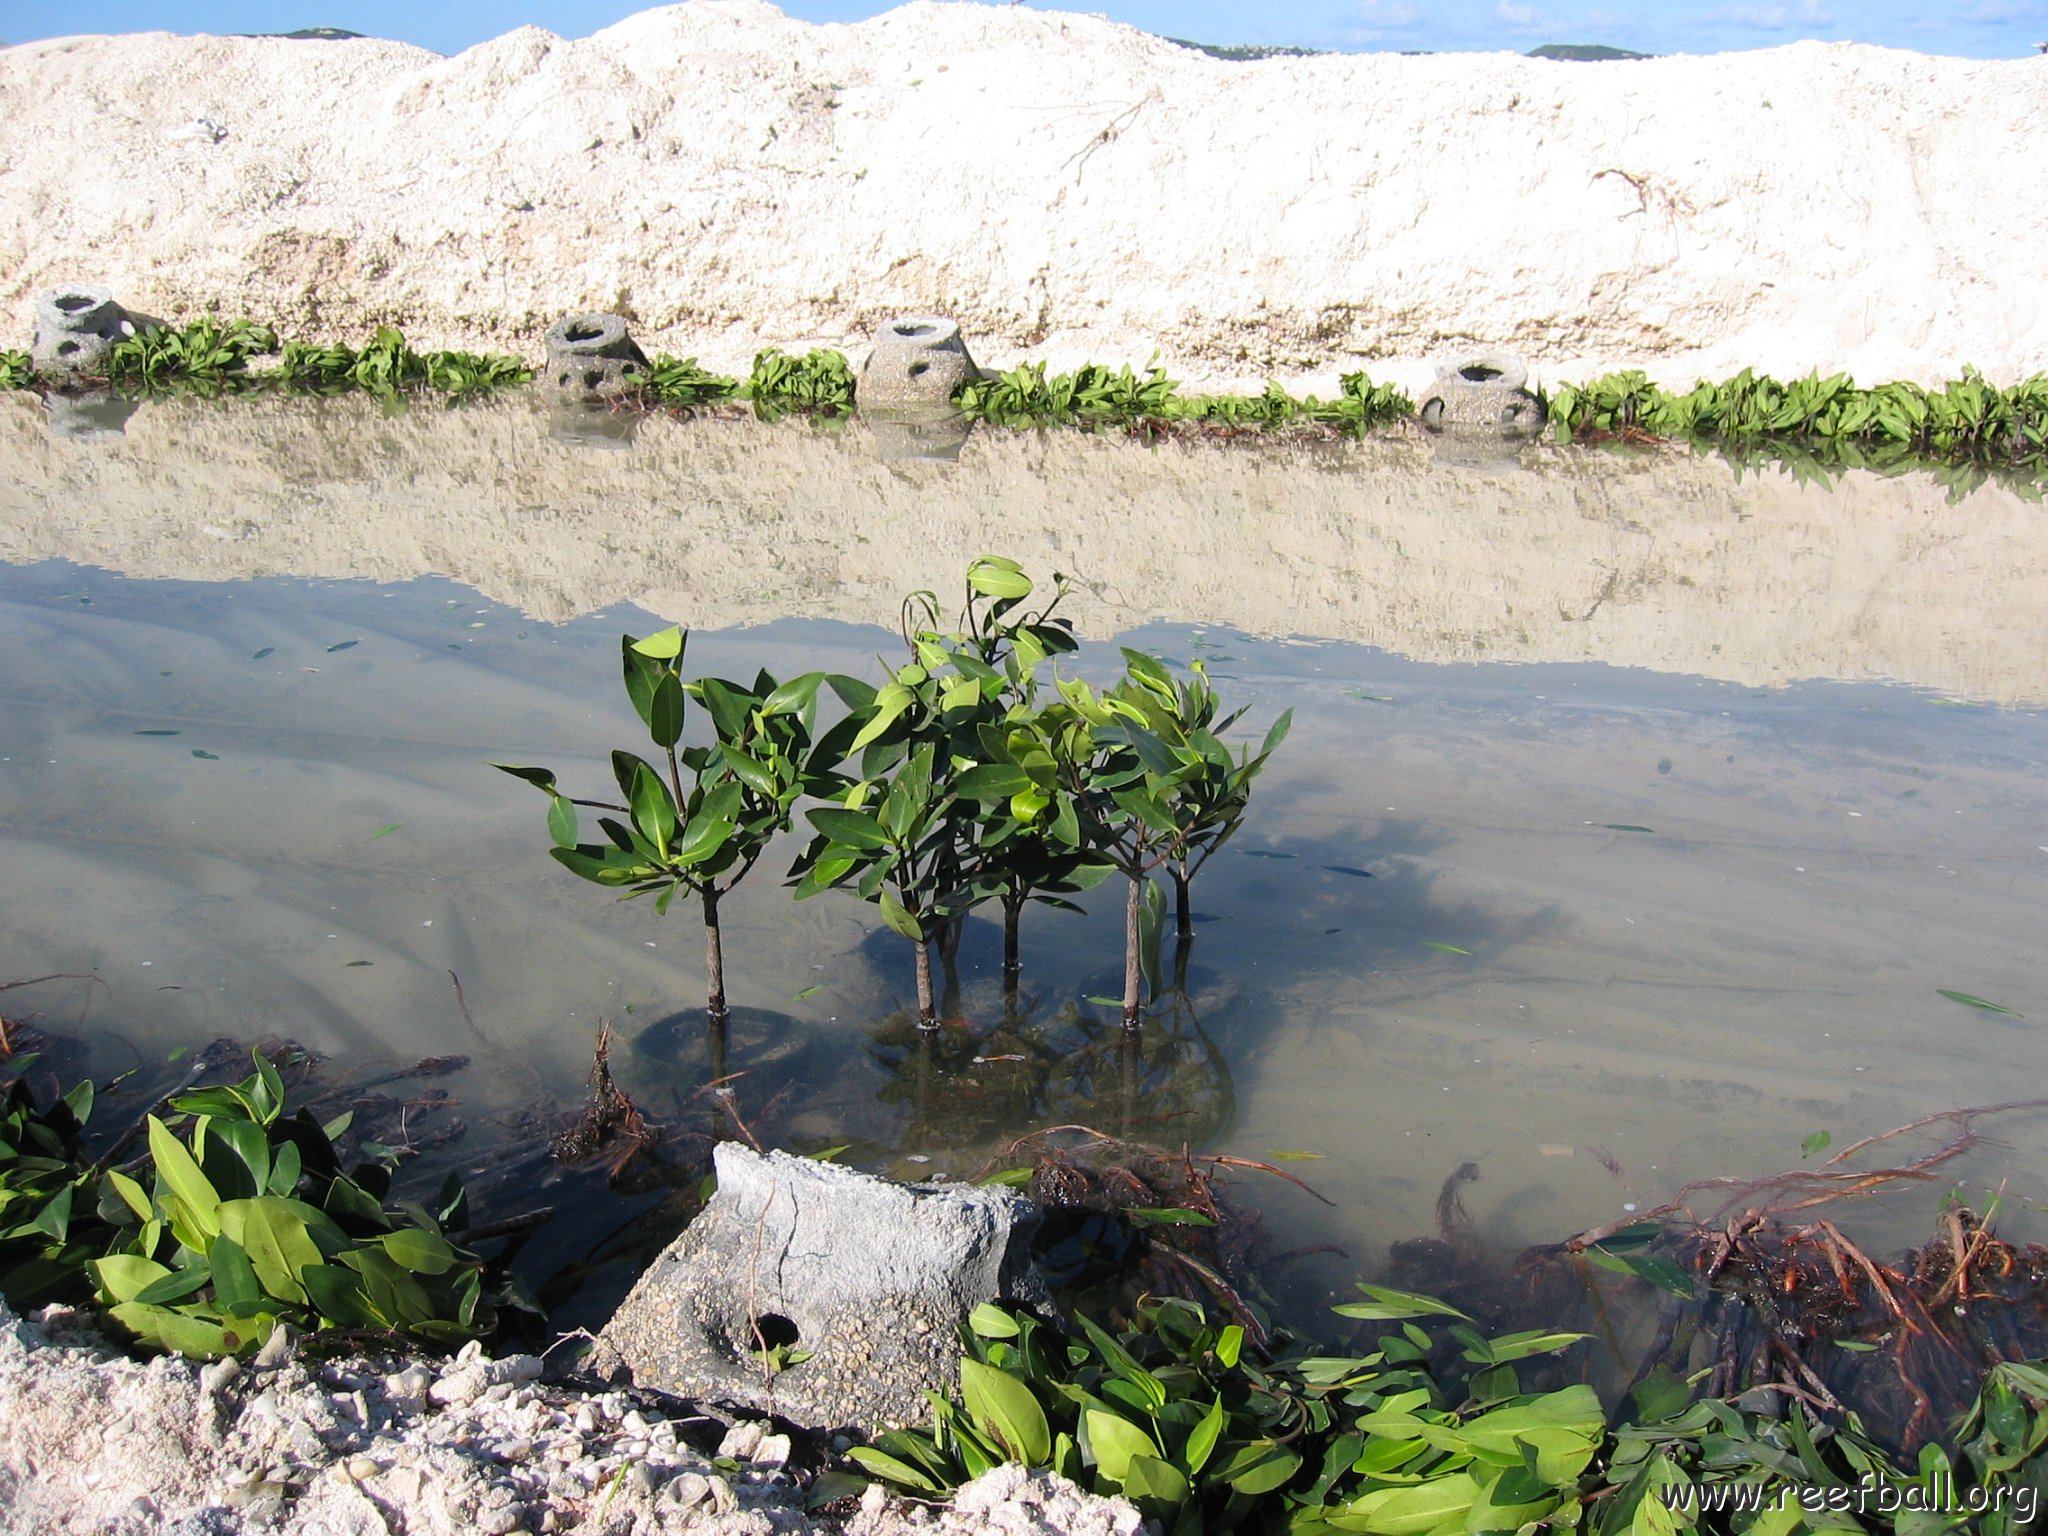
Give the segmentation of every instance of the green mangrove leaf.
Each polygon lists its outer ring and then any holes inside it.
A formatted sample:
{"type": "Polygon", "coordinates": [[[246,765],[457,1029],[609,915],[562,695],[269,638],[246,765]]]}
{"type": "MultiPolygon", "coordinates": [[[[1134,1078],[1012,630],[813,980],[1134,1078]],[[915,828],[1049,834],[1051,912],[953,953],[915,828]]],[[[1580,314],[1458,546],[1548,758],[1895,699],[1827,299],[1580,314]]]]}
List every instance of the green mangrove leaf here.
{"type": "Polygon", "coordinates": [[[631,649],[640,655],[659,661],[680,659],[687,643],[685,633],[680,626],[671,626],[647,637],[629,641],[631,649]]]}
{"type": "Polygon", "coordinates": [[[207,1262],[211,1274],[216,1304],[223,1312],[233,1315],[252,1314],[261,1308],[265,1296],[249,1258],[237,1242],[223,1233],[215,1239],[207,1253],[207,1262]]]}
{"type": "Polygon", "coordinates": [[[878,905],[885,923],[898,934],[915,942],[922,942],[925,937],[923,926],[917,917],[913,915],[891,891],[884,887],[878,894],[878,905]]]}
{"type": "Polygon", "coordinates": [[[116,1254],[91,1261],[89,1265],[94,1274],[98,1288],[103,1297],[116,1304],[133,1301],[152,1285],[174,1273],[163,1265],[145,1257],[133,1254],[116,1254]]]}
{"type": "Polygon", "coordinates": [[[112,1316],[132,1333],[143,1344],[161,1351],[181,1354],[191,1358],[216,1358],[235,1351],[228,1332],[221,1325],[138,1301],[119,1304],[110,1309],[112,1316]]]}
{"type": "Polygon", "coordinates": [[[1017,1337],[1021,1330],[1016,1320],[1008,1313],[990,1303],[985,1302],[977,1305],[968,1316],[968,1325],[977,1336],[988,1339],[1007,1339],[1017,1337]]]}
{"type": "Polygon", "coordinates": [[[219,1196],[188,1150],[155,1115],[147,1116],[148,1145],[160,1179],[190,1218],[202,1241],[193,1245],[203,1250],[204,1242],[219,1232],[219,1196]]]}
{"type": "Polygon", "coordinates": [[[805,811],[806,817],[816,829],[834,842],[849,848],[864,850],[879,849],[888,846],[889,839],[876,818],[869,812],[839,808],[818,808],[805,811]]]}
{"type": "Polygon", "coordinates": [[[438,1234],[416,1227],[402,1227],[383,1236],[382,1243],[385,1251],[394,1261],[413,1273],[434,1276],[444,1274],[459,1262],[458,1256],[450,1244],[438,1234]]]}
{"type": "Polygon", "coordinates": [[[1162,1460],[1160,1448],[1145,1430],[1128,1420],[1098,1408],[1084,1410],[1083,1419],[1087,1440],[1100,1474],[1109,1482],[1120,1487],[1128,1472],[1132,1458],[1142,1456],[1156,1460],[1162,1460]]]}
{"type": "Polygon", "coordinates": [[[1370,1298],[1367,1302],[1339,1304],[1332,1309],[1339,1315],[1368,1320],[1395,1320],[1427,1316],[1448,1316],[1472,1323],[1470,1316],[1434,1298],[1359,1282],[1356,1287],[1370,1298]]]}
{"type": "Polygon", "coordinates": [[[1042,1407],[1028,1386],[1014,1376],[975,1359],[961,1360],[961,1386],[963,1406],[979,1427],[1003,1449],[1009,1458],[1033,1467],[1045,1465],[1051,1453],[1051,1430],[1042,1407]]]}
{"type": "Polygon", "coordinates": [[[1936,988],[1938,995],[1957,1003],[1984,1011],[2017,1017],[2025,1017],[2013,1009],[1964,992],[1943,988],[1936,988]]]}

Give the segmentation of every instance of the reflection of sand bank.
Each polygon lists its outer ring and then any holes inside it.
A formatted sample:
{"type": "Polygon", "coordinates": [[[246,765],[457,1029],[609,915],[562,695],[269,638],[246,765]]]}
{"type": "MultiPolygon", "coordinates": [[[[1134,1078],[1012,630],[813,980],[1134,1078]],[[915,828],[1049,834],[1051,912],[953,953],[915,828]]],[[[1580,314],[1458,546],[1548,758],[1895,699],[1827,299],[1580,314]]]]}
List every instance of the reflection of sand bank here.
{"type": "Polygon", "coordinates": [[[2048,702],[2048,522],[2037,508],[1994,486],[1953,507],[1930,478],[1853,475],[1822,491],[1773,472],[1739,480],[1718,460],[1531,448],[1520,471],[1446,470],[1408,439],[1270,449],[1194,444],[1145,449],[1118,437],[976,432],[956,465],[877,462],[864,429],[651,419],[621,448],[560,442],[531,401],[454,412],[426,406],[386,419],[367,401],[148,404],[120,440],[83,445],[51,438],[33,396],[0,400],[0,559],[65,557],[141,576],[223,579],[271,573],[385,579],[444,572],[551,621],[626,600],[703,627],[798,615],[890,623],[905,589],[953,590],[969,557],[993,549],[1088,582],[1071,611],[1096,636],[1158,618],[1363,641],[1423,660],[1603,661],[1761,684],[1806,677],[1889,678],[2007,704],[2048,702]]]}

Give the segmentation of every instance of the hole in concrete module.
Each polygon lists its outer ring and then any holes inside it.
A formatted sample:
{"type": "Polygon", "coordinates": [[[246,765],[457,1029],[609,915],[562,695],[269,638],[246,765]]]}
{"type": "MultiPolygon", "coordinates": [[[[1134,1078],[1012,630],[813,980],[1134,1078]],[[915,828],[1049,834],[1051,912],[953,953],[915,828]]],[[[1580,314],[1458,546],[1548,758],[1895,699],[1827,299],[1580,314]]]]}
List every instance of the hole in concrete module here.
{"type": "Polygon", "coordinates": [[[76,341],[65,341],[56,348],[58,356],[68,357],[77,353],[80,349],[80,343],[76,341]]]}
{"type": "Polygon", "coordinates": [[[583,378],[583,384],[586,389],[596,389],[603,383],[604,373],[602,369],[592,369],[585,372],[583,378]]]}
{"type": "Polygon", "coordinates": [[[798,1326],[788,1317],[773,1312],[760,1315],[755,1323],[759,1336],[758,1340],[750,1341],[750,1347],[774,1349],[778,1347],[791,1348],[800,1342],[801,1335],[798,1326]]]}
{"type": "Polygon", "coordinates": [[[95,301],[92,295],[71,293],[59,297],[56,301],[56,307],[68,313],[75,313],[91,307],[95,301]]]}
{"type": "Polygon", "coordinates": [[[909,367],[909,376],[915,378],[928,371],[931,365],[928,361],[921,360],[912,363],[909,367]]]}
{"type": "Polygon", "coordinates": [[[1468,382],[1483,383],[1501,376],[1502,370],[1483,364],[1474,364],[1461,369],[1460,376],[1468,382]]]}
{"type": "Polygon", "coordinates": [[[915,338],[933,334],[935,328],[928,324],[913,322],[899,322],[893,327],[896,335],[907,338],[915,338]]]}
{"type": "Polygon", "coordinates": [[[576,322],[569,325],[565,332],[566,339],[573,342],[589,341],[600,337],[605,333],[602,327],[583,322],[576,322]]]}

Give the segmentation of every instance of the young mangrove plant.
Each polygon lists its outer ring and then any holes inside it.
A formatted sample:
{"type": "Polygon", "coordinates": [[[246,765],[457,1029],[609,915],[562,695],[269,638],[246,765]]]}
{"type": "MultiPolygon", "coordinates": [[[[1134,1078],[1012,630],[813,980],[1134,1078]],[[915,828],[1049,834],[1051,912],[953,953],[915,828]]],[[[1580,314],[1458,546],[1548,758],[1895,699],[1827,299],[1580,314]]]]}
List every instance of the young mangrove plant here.
{"type": "Polygon", "coordinates": [[[788,828],[798,798],[843,794],[847,781],[835,771],[857,717],[822,735],[817,730],[818,693],[827,683],[856,709],[869,704],[873,690],[855,680],[810,673],[781,683],[764,670],[750,686],[706,677],[685,684],[681,674],[688,634],[674,626],[642,639],[622,637],[622,669],[627,695],[663,760],[658,766],[629,751],[612,752],[613,773],[625,803],[570,798],[562,793],[551,769],[498,763],[493,765],[548,794],[552,856],[574,874],[632,897],[652,893],[657,914],[665,914],[679,894],[698,898],[706,934],[707,1024],[717,1056],[729,1016],[724,977],[720,904],[754,867],[776,834],[788,828]],[[684,747],[685,700],[694,696],[712,725],[712,742],[684,747]],[[617,813],[598,819],[605,843],[580,843],[578,806],[617,813]]]}
{"type": "Polygon", "coordinates": [[[1155,657],[1125,649],[1126,681],[1118,695],[1140,713],[1145,728],[1177,763],[1167,780],[1165,808],[1173,824],[1164,865],[1175,889],[1176,933],[1183,941],[1193,936],[1190,894],[1193,881],[1208,861],[1237,832],[1249,803],[1251,785],[1292,726],[1292,709],[1283,712],[1269,729],[1256,755],[1244,747],[1234,756],[1218,739],[1241,719],[1243,707],[1219,719],[1219,703],[1201,661],[1192,662],[1190,680],[1181,682],[1155,657]]]}
{"type": "Polygon", "coordinates": [[[17,390],[30,388],[34,381],[35,375],[30,354],[24,351],[0,350],[0,390],[17,390]]]}
{"type": "Polygon", "coordinates": [[[1877,456],[1877,468],[1915,457],[2028,462],[2048,453],[2048,377],[2035,377],[2003,390],[1972,369],[1937,391],[1904,380],[1868,389],[1856,387],[1845,375],[1811,376],[1786,384],[1746,369],[1722,383],[1700,382],[1684,393],[1663,390],[1638,370],[1611,374],[1586,384],[1561,387],[1549,400],[1550,419],[1558,439],[1634,435],[1748,443],[1777,440],[1852,447],[1877,456]]]}
{"type": "Polygon", "coordinates": [[[245,374],[251,359],[277,350],[278,340],[275,330],[244,318],[224,323],[203,317],[182,328],[147,326],[122,340],[114,348],[109,361],[109,376],[118,381],[153,385],[218,382],[228,376],[245,374]]]}
{"type": "Polygon", "coordinates": [[[470,1225],[462,1183],[451,1175],[431,1209],[415,1201],[387,1204],[395,1154],[344,1170],[336,1144],[349,1127],[349,1113],[321,1125],[305,1109],[286,1114],[286,1086],[277,1066],[258,1051],[253,1075],[240,1082],[179,1092],[95,1159],[84,1139],[98,1094],[84,1079],[51,1104],[38,1105],[24,1076],[32,1057],[8,1062],[15,1075],[0,1085],[0,1294],[20,1310],[52,1300],[97,1301],[139,1346],[200,1357],[245,1353],[263,1343],[276,1323],[403,1332],[446,1345],[494,1331],[494,1301],[517,1300],[516,1287],[487,1293],[484,1262],[445,1235],[470,1225]],[[145,1144],[138,1156],[122,1159],[137,1138],[145,1144]]]}
{"type": "Polygon", "coordinates": [[[1085,844],[1127,880],[1123,1024],[1128,1031],[1140,1028],[1143,979],[1148,971],[1156,976],[1158,941],[1165,901],[1152,875],[1164,866],[1176,885],[1181,936],[1193,933],[1188,891],[1197,872],[1241,824],[1253,781],[1291,725],[1291,710],[1277,719],[1255,757],[1247,748],[1234,757],[1215,737],[1243,712],[1217,721],[1217,701],[1204,672],[1197,670],[1191,683],[1180,685],[1158,659],[1125,649],[1126,677],[1100,693],[1078,678],[1059,681],[1060,705],[1045,711],[1043,742],[1078,795],[1085,844]]]}
{"type": "Polygon", "coordinates": [[[846,357],[834,349],[820,349],[798,356],[770,347],[757,354],[743,394],[753,403],[756,414],[765,420],[795,413],[841,415],[853,409],[855,378],[846,357]]]}
{"type": "Polygon", "coordinates": [[[1065,587],[1042,610],[1024,610],[1034,586],[1015,561],[983,556],[968,567],[966,605],[959,630],[940,632],[932,594],[916,593],[904,604],[904,633],[912,655],[873,696],[848,749],[860,755],[859,777],[837,804],[805,812],[817,834],[792,871],[799,899],[844,886],[877,906],[885,924],[915,945],[919,1025],[929,1031],[938,1026],[929,945],[981,901],[1005,892],[1019,909],[1031,893],[1016,894],[1021,870],[1004,867],[1004,849],[1022,849],[1021,823],[1045,811],[1030,775],[1009,760],[1005,725],[1033,670],[1048,656],[1074,648],[1070,627],[1051,615],[1065,587]]]}
{"type": "Polygon", "coordinates": [[[1957,1428],[1954,1452],[1929,1443],[1909,1462],[1885,1453],[1853,1412],[1824,1411],[1809,1393],[1693,1398],[1693,1385],[1663,1374],[1641,1380],[1610,1419],[1588,1384],[1563,1384],[1551,1359],[1587,1335],[1543,1330],[1489,1337],[1454,1307],[1426,1296],[1360,1284],[1364,1298],[1333,1310],[1385,1330],[1345,1350],[1281,1336],[1264,1348],[1244,1325],[1216,1323],[1187,1300],[1146,1298],[1116,1333],[1078,1316],[1058,1331],[1024,1312],[984,1304],[967,1321],[957,1403],[935,1396],[930,1429],[890,1429],[846,1453],[860,1474],[837,1474],[824,1491],[845,1497],[871,1478],[922,1498],[941,1497],[1004,1461],[1051,1469],[1095,1493],[1128,1497],[1157,1529],[1187,1536],[1243,1530],[1303,1536],[1439,1536],[1577,1531],[1589,1536],[1672,1536],[1684,1532],[1785,1536],[1837,1530],[2020,1536],[2039,1516],[2048,1425],[2048,1372],[2033,1364],[1999,1363],[1957,1428]]]}
{"type": "Polygon", "coordinates": [[[646,396],[660,404],[687,408],[736,400],[742,393],[741,380],[700,368],[695,357],[679,359],[663,354],[654,358],[642,380],[641,389],[646,396]]]}

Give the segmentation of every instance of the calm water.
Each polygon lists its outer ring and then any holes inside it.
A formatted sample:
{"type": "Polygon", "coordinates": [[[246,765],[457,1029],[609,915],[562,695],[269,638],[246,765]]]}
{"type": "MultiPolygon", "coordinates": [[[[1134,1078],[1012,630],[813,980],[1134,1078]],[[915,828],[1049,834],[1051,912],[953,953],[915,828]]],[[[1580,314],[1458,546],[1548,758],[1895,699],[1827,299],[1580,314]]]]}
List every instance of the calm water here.
{"type": "MultiPolygon", "coordinates": [[[[1443,469],[1414,447],[1294,457],[1012,438],[968,445],[958,465],[879,463],[860,435],[658,421],[619,451],[551,439],[532,411],[424,420],[149,408],[111,442],[52,442],[17,414],[0,483],[0,921],[6,975],[91,974],[5,993],[8,1014],[85,1031],[103,1074],[215,1036],[289,1035],[349,1066],[463,1052],[464,1157],[482,1166],[522,1106],[579,1098],[598,1022],[620,1030],[619,1077],[655,1116],[695,1123],[702,931],[576,881],[546,859],[541,799],[485,764],[536,761],[601,792],[605,752],[640,734],[615,680],[618,632],[695,621],[690,660],[706,672],[878,671],[897,595],[987,547],[1082,577],[1083,672],[1113,670],[1119,643],[1206,663],[1257,728],[1289,706],[1297,722],[1238,840],[1203,876],[1187,981],[1148,1025],[1137,1133],[1283,1163],[1334,1204],[1249,1175],[1239,1185],[1292,1245],[1342,1244],[1297,1272],[1309,1289],[1378,1272],[1388,1242],[1432,1231],[1439,1185],[1469,1159],[1465,1205],[1501,1247],[1563,1236],[1706,1179],[1795,1167],[1812,1132],[1846,1143],[1935,1111],[2040,1092],[2040,935],[2048,898],[2048,641],[2041,514],[1987,491],[1954,508],[1925,485],[1856,480],[1830,491],[1734,480],[1724,466],[1533,456],[1524,466],[1443,469]],[[459,432],[496,443],[492,464],[443,484],[459,432]],[[1957,1005],[1941,988],[2004,1003],[2011,1016],[1957,1005]],[[1412,644],[1384,632],[1390,607],[1412,616],[1412,644]],[[1056,484],[1072,516],[1028,496],[1056,484]]],[[[949,1012],[962,1021],[921,1080],[899,1017],[912,996],[908,950],[849,896],[791,903],[771,863],[728,905],[727,972],[735,1003],[787,1017],[737,1031],[742,1104],[761,1135],[904,1173],[970,1173],[1008,1134],[1053,1121],[1122,1122],[1113,1011],[1084,1000],[1120,990],[1120,899],[1026,921],[1024,997],[1005,1009],[988,925],[970,928],[949,1012]]],[[[2006,1180],[2012,1232],[2048,1194],[2048,1119],[2023,1113],[1944,1175],[1974,1194],[2006,1180]]],[[[1856,1216],[1874,1246],[1923,1237],[1934,1190],[1856,1216]]]]}

